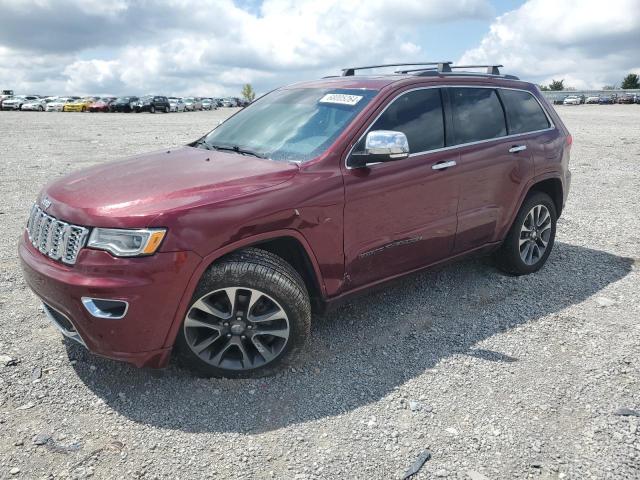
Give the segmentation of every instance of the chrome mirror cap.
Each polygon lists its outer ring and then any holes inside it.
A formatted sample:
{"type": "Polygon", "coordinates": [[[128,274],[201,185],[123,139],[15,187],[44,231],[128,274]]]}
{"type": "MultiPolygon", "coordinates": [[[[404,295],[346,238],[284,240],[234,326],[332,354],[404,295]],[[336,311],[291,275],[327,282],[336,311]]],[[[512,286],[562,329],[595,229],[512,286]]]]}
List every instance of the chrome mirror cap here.
{"type": "Polygon", "coordinates": [[[402,132],[386,130],[375,130],[369,132],[366,137],[365,144],[365,154],[375,156],[387,156],[391,159],[399,159],[409,157],[409,145],[406,135],[402,132]]]}

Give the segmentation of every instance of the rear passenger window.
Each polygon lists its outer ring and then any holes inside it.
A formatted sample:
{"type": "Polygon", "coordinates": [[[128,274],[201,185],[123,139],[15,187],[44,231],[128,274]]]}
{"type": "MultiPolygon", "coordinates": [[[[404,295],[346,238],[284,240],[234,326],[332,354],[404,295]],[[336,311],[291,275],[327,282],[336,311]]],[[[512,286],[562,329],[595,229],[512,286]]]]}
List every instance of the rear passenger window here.
{"type": "Polygon", "coordinates": [[[504,103],[507,114],[510,135],[529,132],[546,129],[550,126],[548,119],[539,103],[532,94],[522,91],[500,89],[500,95],[504,103]]]}
{"type": "MultiPolygon", "coordinates": [[[[370,130],[390,130],[403,132],[407,136],[410,152],[415,153],[436,149],[444,147],[444,122],[440,89],[420,89],[403,94],[391,103],[381,116],[375,121],[370,130]]],[[[364,140],[360,146],[355,151],[364,150],[364,140]]]]}
{"type": "Polygon", "coordinates": [[[496,138],[506,135],[506,126],[503,108],[495,90],[487,88],[450,88],[456,144],[460,144],[496,138]]]}

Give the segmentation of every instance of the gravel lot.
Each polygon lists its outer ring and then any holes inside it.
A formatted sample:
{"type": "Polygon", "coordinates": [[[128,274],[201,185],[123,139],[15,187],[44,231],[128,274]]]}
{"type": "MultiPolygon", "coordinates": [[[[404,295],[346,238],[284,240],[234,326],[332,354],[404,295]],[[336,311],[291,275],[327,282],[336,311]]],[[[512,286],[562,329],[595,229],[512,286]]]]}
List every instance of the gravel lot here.
{"type": "Polygon", "coordinates": [[[0,247],[0,478],[293,478],[350,478],[375,479],[400,478],[425,449],[432,454],[415,478],[494,479],[573,479],[640,478],[640,417],[615,414],[622,406],[640,412],[640,295],[638,249],[640,242],[640,107],[631,105],[597,106],[557,107],[575,139],[572,154],[573,183],[569,203],[559,224],[556,247],[544,269],[533,276],[513,278],[502,275],[485,259],[469,261],[432,272],[411,276],[378,293],[362,297],[314,321],[313,338],[302,366],[266,380],[201,380],[174,366],[162,371],[139,370],[124,364],[98,358],[67,342],[50,325],[23,280],[16,256],[16,243],[37,190],[50,179],[76,169],[130,154],[186,143],[204,133],[229,111],[155,115],[0,112],[0,220],[3,232],[0,247]]]}

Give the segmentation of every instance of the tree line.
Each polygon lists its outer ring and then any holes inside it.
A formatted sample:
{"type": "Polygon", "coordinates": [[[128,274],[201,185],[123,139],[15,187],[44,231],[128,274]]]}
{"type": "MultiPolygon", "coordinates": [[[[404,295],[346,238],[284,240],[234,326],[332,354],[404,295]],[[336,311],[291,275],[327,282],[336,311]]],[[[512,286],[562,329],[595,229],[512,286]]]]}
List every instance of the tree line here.
{"type": "MultiPolygon", "coordinates": [[[[564,79],[558,80],[553,79],[549,85],[538,85],[542,91],[563,91],[577,90],[573,87],[564,85],[564,79]]],[[[640,76],[634,73],[630,73],[625,76],[619,88],[624,89],[640,89],[640,76]]],[[[606,90],[613,90],[618,89],[618,85],[606,85],[601,89],[606,90]]]]}

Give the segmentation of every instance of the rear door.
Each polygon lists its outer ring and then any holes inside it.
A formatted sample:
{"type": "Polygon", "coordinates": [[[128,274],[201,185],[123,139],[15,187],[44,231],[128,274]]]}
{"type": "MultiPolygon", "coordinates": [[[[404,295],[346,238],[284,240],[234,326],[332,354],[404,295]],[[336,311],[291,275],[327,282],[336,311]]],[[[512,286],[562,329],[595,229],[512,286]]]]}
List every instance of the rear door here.
{"type": "MultiPolygon", "coordinates": [[[[376,164],[365,168],[345,168],[344,246],[346,267],[349,281],[346,288],[354,288],[433,263],[450,255],[455,234],[458,191],[456,163],[458,154],[445,149],[445,133],[441,88],[418,88],[401,93],[389,103],[368,130],[391,130],[403,132],[407,136],[411,155],[407,159],[376,164]],[[446,163],[453,166],[445,169],[438,166],[446,163]]],[[[362,151],[364,144],[364,136],[354,148],[354,152],[362,151]]]]}
{"type": "Polygon", "coordinates": [[[453,253],[461,253],[499,240],[498,235],[506,224],[511,221],[511,214],[525,184],[533,175],[534,167],[526,135],[509,136],[506,115],[497,89],[489,87],[461,87],[448,88],[455,142],[459,147],[460,193],[458,213],[458,224],[453,253]]]}

